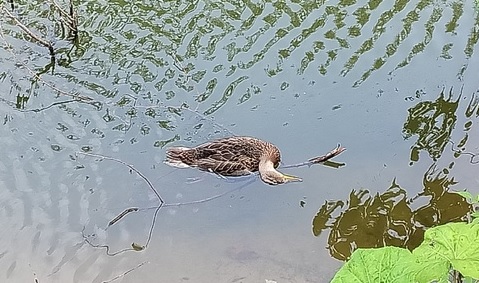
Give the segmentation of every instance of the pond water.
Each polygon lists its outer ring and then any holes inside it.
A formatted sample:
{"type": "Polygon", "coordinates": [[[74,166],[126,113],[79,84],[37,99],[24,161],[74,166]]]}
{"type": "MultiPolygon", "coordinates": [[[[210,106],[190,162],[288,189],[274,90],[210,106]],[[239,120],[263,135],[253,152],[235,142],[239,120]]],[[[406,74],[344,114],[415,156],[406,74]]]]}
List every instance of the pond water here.
{"type": "MultiPolygon", "coordinates": [[[[269,282],[328,282],[355,248],[392,245],[414,248],[420,242],[424,228],[464,218],[470,208],[461,197],[449,192],[466,189],[479,194],[477,173],[479,97],[478,15],[475,1],[347,1],[168,1],[156,2],[91,1],[73,2],[78,21],[78,36],[74,38],[54,2],[22,1],[2,4],[0,27],[0,111],[2,122],[0,129],[0,282],[269,282]],[[193,146],[213,139],[233,135],[253,136],[272,142],[280,148],[284,165],[298,163],[325,153],[340,143],[348,150],[333,160],[337,163],[281,170],[302,177],[304,182],[269,187],[256,177],[224,178],[191,169],[176,169],[163,164],[166,147],[176,145],[193,146]],[[53,44],[56,59],[52,60],[47,49],[29,36],[12,17],[19,21],[40,38],[53,44]],[[160,210],[155,189],[166,203],[160,210]],[[117,215],[124,217],[108,226],[117,215]]],[[[68,3],[58,2],[59,6],[68,11],[68,3]]]]}

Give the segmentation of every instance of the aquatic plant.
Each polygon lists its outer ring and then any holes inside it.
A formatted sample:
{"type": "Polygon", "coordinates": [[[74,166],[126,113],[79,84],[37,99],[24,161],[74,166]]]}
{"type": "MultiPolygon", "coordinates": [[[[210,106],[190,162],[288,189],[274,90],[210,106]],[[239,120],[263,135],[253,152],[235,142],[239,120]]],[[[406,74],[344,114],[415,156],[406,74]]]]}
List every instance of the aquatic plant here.
{"type": "Polygon", "coordinates": [[[331,282],[446,282],[450,279],[454,282],[462,282],[462,275],[469,282],[479,279],[479,232],[479,225],[475,223],[465,223],[449,223],[426,230],[424,240],[421,245],[412,251],[396,247],[387,247],[368,249],[359,249],[354,252],[349,260],[336,274],[331,282]]]}

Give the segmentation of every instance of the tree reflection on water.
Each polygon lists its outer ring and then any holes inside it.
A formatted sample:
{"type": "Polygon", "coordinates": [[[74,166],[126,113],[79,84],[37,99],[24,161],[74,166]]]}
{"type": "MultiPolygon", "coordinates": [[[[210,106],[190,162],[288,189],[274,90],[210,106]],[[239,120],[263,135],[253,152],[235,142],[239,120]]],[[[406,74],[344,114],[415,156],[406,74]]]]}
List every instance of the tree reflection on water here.
{"type": "Polygon", "coordinates": [[[428,169],[423,178],[424,187],[422,192],[412,198],[408,198],[406,190],[396,183],[395,178],[386,192],[371,195],[368,190],[352,190],[346,208],[336,216],[332,214],[345,205],[342,201],[329,201],[322,206],[313,220],[313,235],[318,236],[327,228],[331,228],[328,239],[328,246],[331,255],[335,258],[342,260],[347,260],[356,248],[391,246],[405,247],[412,250],[421,243],[425,229],[438,225],[450,222],[464,221],[466,216],[471,210],[471,205],[467,203],[463,197],[448,191],[449,187],[456,184],[453,177],[449,177],[446,169],[438,171],[434,165],[428,169]],[[428,202],[416,208],[417,203],[428,202]]]}
{"type": "Polygon", "coordinates": [[[410,165],[414,165],[419,159],[420,151],[426,151],[433,162],[424,174],[422,182],[423,186],[422,191],[414,196],[408,196],[408,191],[417,191],[402,189],[395,177],[390,186],[384,192],[373,195],[367,190],[352,190],[347,201],[328,201],[323,204],[314,218],[312,230],[315,236],[319,236],[325,229],[330,228],[328,239],[328,247],[333,257],[342,260],[347,260],[356,248],[391,246],[405,247],[411,250],[418,246],[423,240],[424,231],[428,228],[451,222],[465,221],[472,208],[463,197],[449,190],[459,182],[450,175],[456,161],[448,162],[450,158],[458,158],[462,155],[470,156],[469,164],[475,164],[477,154],[466,151],[466,145],[470,138],[469,133],[472,127],[473,119],[479,117],[479,100],[474,93],[465,108],[464,127],[455,131],[459,134],[458,142],[453,141],[452,134],[458,120],[457,112],[462,94],[456,95],[457,99],[453,99],[452,87],[447,95],[444,88],[435,101],[421,101],[408,110],[408,115],[402,131],[406,140],[416,135],[417,139],[411,147],[410,165]],[[442,156],[449,142],[452,146],[452,156],[442,156]],[[438,167],[439,159],[450,164],[438,167]]]}
{"type": "Polygon", "coordinates": [[[460,97],[454,101],[452,99],[452,87],[446,100],[445,98],[444,89],[435,101],[423,101],[408,110],[409,114],[403,130],[404,136],[407,139],[413,136],[418,136],[418,139],[412,147],[411,152],[411,162],[415,162],[419,160],[419,151],[426,150],[431,158],[435,161],[440,157],[450,137],[457,120],[456,111],[458,107],[460,97]]]}

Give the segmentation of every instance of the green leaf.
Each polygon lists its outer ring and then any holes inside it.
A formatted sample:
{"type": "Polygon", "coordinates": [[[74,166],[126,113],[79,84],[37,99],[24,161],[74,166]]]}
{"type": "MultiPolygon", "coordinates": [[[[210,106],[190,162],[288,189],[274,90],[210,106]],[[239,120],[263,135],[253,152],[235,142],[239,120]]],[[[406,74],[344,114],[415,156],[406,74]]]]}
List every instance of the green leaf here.
{"type": "Polygon", "coordinates": [[[409,282],[415,282],[415,275],[418,269],[413,256],[408,250],[395,247],[385,247],[373,249],[358,249],[352,254],[351,258],[336,274],[331,283],[345,282],[349,283],[378,282],[409,282]]]}
{"type": "Polygon", "coordinates": [[[415,257],[419,266],[425,267],[417,273],[416,280],[419,282],[432,282],[430,281],[448,282],[448,277],[450,269],[450,262],[434,251],[432,247],[425,245],[424,246],[424,242],[412,252],[415,257]]]}
{"type": "Polygon", "coordinates": [[[442,275],[447,272],[449,265],[452,265],[453,269],[459,271],[462,275],[479,279],[479,224],[453,223],[449,223],[444,225],[439,226],[426,230],[423,243],[412,252],[424,265],[426,260],[430,265],[428,273],[442,275]]]}
{"type": "Polygon", "coordinates": [[[463,279],[463,283],[475,283],[478,282],[474,279],[470,277],[466,277],[463,279]]]}

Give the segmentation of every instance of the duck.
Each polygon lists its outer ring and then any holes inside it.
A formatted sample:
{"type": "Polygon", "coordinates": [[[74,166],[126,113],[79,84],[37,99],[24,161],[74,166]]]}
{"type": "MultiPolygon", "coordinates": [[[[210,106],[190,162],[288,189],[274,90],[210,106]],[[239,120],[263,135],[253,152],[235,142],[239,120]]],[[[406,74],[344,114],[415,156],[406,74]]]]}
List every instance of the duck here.
{"type": "Polygon", "coordinates": [[[210,172],[223,176],[243,176],[253,174],[258,172],[262,181],[270,185],[275,185],[293,182],[302,182],[301,178],[279,172],[277,169],[281,161],[281,157],[280,150],[274,144],[253,137],[243,136],[233,136],[207,142],[191,148],[187,147],[171,147],[166,150],[166,164],[174,167],[183,168],[191,167],[210,172]]]}

